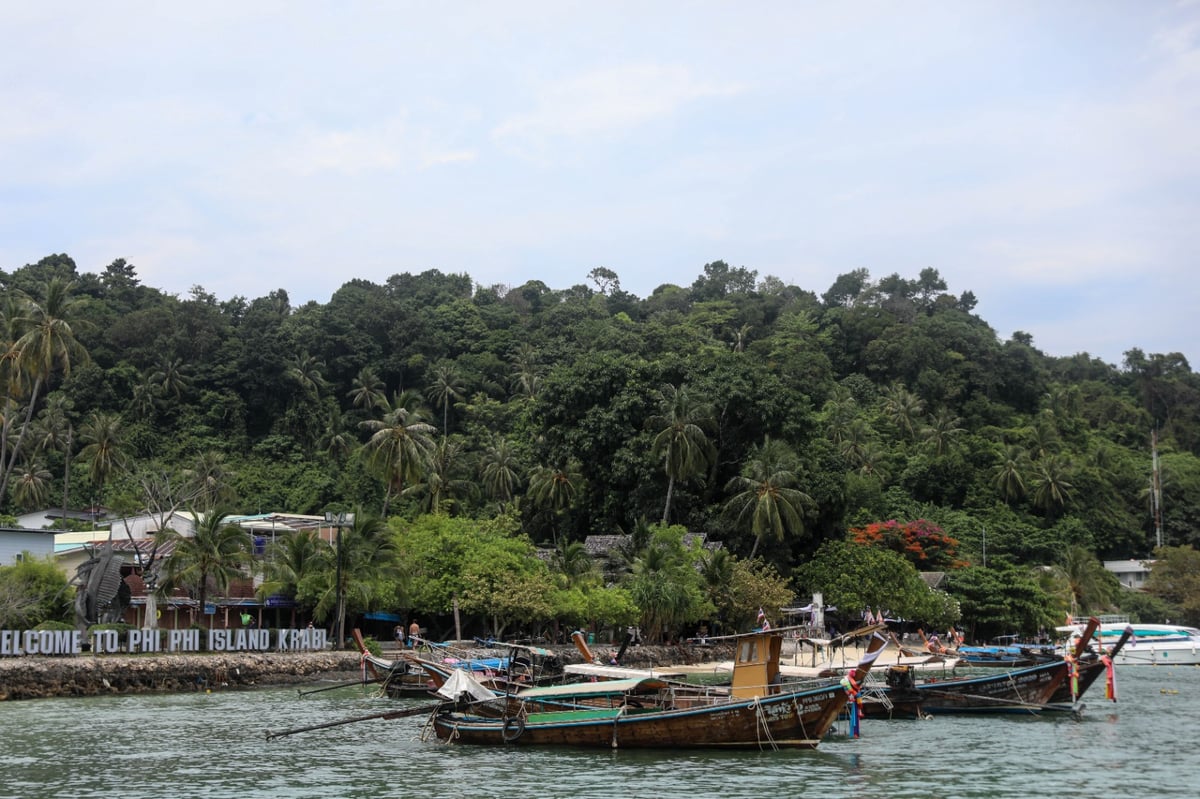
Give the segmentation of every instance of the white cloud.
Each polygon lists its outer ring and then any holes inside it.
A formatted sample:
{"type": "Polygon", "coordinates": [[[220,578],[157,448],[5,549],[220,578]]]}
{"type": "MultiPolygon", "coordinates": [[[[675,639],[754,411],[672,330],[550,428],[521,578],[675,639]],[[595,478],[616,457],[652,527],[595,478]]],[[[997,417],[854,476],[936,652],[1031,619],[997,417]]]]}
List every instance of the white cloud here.
{"type": "Polygon", "coordinates": [[[699,79],[686,67],[654,64],[629,64],[596,70],[546,84],[537,95],[535,110],[510,116],[495,128],[494,135],[501,139],[511,138],[537,141],[552,137],[576,138],[602,134],[620,134],[651,121],[670,116],[687,104],[704,98],[733,96],[743,90],[734,82],[712,82],[699,79]]]}

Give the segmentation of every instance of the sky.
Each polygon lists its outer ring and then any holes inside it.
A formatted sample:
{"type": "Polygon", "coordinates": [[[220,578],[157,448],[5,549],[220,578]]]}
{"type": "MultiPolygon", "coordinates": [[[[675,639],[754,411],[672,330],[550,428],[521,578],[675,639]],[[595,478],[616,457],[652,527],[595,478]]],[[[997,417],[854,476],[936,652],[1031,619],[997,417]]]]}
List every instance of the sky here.
{"type": "Polygon", "coordinates": [[[938,270],[952,294],[975,293],[978,313],[1004,340],[1021,330],[1048,356],[1088,354],[1120,367],[1126,350],[1184,354],[1195,371],[1200,353],[1200,0],[736,2],[316,2],[311,0],[183,3],[112,0],[102,3],[0,1],[0,269],[11,271],[54,253],[70,254],[82,272],[100,272],[117,257],[132,263],[143,283],[186,298],[196,285],[224,300],[286,290],[294,305],[327,301],[345,281],[435,270],[471,276],[480,286],[540,280],[554,290],[585,283],[596,266],[614,271],[623,290],[645,298],[662,284],[690,285],[716,259],[821,294],[852,269],[913,279],[927,266],[938,270]]]}

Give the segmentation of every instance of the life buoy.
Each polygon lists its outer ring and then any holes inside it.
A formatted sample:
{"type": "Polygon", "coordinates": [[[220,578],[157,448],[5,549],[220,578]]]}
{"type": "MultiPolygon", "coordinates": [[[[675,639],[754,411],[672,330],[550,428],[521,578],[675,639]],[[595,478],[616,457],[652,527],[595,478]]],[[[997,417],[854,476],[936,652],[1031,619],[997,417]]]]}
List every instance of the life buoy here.
{"type": "Polygon", "coordinates": [[[523,718],[519,716],[510,716],[503,722],[502,729],[502,737],[504,741],[510,743],[514,742],[521,737],[525,729],[525,722],[523,718]]]}

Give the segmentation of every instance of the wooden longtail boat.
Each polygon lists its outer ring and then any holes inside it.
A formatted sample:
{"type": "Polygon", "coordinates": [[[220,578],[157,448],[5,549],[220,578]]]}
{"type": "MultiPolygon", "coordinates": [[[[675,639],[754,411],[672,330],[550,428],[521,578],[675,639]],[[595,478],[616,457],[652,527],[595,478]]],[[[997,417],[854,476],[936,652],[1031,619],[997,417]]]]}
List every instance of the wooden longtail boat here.
{"type": "Polygon", "coordinates": [[[481,683],[497,691],[504,692],[507,686],[524,687],[561,679],[562,667],[556,654],[544,648],[515,644],[504,644],[509,651],[506,656],[480,658],[442,645],[430,645],[444,650],[444,657],[426,656],[410,651],[401,651],[394,661],[373,655],[367,647],[359,630],[355,629],[352,636],[361,654],[365,670],[377,681],[381,683],[389,696],[406,697],[431,694],[437,691],[456,668],[464,669],[475,674],[481,683]]]}
{"type": "Polygon", "coordinates": [[[370,681],[379,683],[384,693],[393,698],[404,698],[428,695],[438,687],[420,667],[403,659],[391,660],[372,654],[366,645],[360,630],[356,628],[352,631],[352,637],[360,652],[364,675],[370,677],[370,681]]]}
{"type": "Polygon", "coordinates": [[[1089,636],[1087,632],[1096,619],[1090,619],[1088,627],[1074,650],[1074,672],[1069,668],[1067,677],[1048,701],[1052,704],[1075,704],[1102,673],[1106,675],[1110,695],[1106,697],[1116,702],[1114,663],[1132,635],[1132,630],[1127,629],[1111,648],[1105,649],[1103,644],[1099,645],[1103,652],[1095,652],[1087,646],[1089,636]]]}
{"type": "Polygon", "coordinates": [[[1063,712],[1079,712],[1077,702],[1105,668],[1100,656],[1086,656],[1086,648],[1098,622],[1092,621],[1071,658],[1060,657],[1030,666],[978,676],[966,676],[940,680],[933,679],[917,682],[912,672],[904,667],[891,667],[886,674],[886,687],[866,688],[861,707],[866,718],[918,718],[946,714],[977,714],[1063,712]]]}
{"type": "MultiPolygon", "coordinates": [[[[462,708],[449,704],[432,713],[426,728],[442,741],[459,744],[625,748],[746,748],[750,749],[815,748],[845,707],[849,695],[842,682],[825,681],[810,687],[782,684],[779,671],[782,636],[780,631],[762,631],[738,636],[732,683],[727,693],[705,692],[677,686],[659,678],[637,678],[539,687],[496,698],[502,710],[501,716],[490,715],[476,707],[462,708]]],[[[855,670],[853,680],[859,685],[888,641],[876,634],[855,670]]]]}

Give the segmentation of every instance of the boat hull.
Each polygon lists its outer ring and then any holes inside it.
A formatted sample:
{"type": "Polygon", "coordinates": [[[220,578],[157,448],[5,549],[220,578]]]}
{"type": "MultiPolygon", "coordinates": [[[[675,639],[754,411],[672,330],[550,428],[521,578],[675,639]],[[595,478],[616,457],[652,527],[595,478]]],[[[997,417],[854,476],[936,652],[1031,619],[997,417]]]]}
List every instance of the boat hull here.
{"type": "Polygon", "coordinates": [[[728,700],[705,706],[643,710],[632,708],[590,709],[573,712],[533,713],[499,719],[450,711],[437,714],[432,720],[433,730],[440,740],[451,743],[483,745],[564,746],[615,748],[736,748],[745,749],[816,748],[844,708],[847,695],[839,685],[809,691],[784,693],[748,700],[728,700]]]}
{"type": "Polygon", "coordinates": [[[1115,665],[1200,665],[1200,641],[1187,640],[1174,642],[1159,642],[1152,644],[1137,644],[1125,647],[1114,659],[1115,665]]]}
{"type": "Polygon", "coordinates": [[[910,684],[892,684],[878,690],[877,696],[865,695],[862,705],[863,716],[870,718],[922,718],[926,716],[952,714],[983,714],[1028,713],[1051,709],[1052,699],[1067,677],[1067,664],[1064,660],[1016,670],[982,676],[959,678],[910,684]]]}

